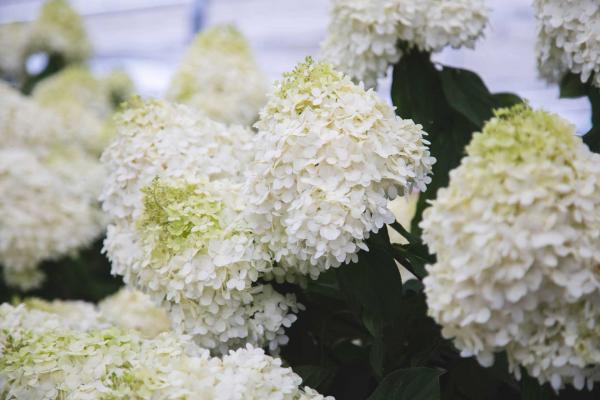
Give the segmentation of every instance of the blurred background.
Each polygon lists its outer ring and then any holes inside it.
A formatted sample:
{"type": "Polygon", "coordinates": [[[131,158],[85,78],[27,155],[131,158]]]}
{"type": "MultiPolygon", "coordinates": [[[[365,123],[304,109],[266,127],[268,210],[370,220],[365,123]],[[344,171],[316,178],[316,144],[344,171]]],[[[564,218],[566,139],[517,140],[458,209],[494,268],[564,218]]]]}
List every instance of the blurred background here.
{"type": "MultiPolygon", "coordinates": [[[[102,73],[117,67],[125,69],[135,82],[138,92],[144,96],[162,96],[184,50],[196,31],[217,23],[228,22],[235,24],[250,41],[260,65],[273,81],[283,72],[290,69],[305,56],[317,54],[320,42],[324,39],[328,20],[329,1],[323,0],[70,0],[71,5],[83,16],[95,52],[90,66],[94,72],[102,73]]],[[[449,65],[467,68],[478,72],[492,91],[512,91],[529,100],[533,106],[556,112],[576,124],[578,132],[583,133],[589,129],[590,106],[587,99],[558,99],[558,87],[549,86],[538,78],[535,63],[535,24],[531,2],[524,0],[487,0],[492,10],[490,25],[485,38],[479,41],[475,50],[447,50],[435,56],[435,60],[449,65]]],[[[34,20],[42,0],[0,0],[0,24],[34,20]]],[[[389,97],[389,82],[381,82],[378,89],[383,96],[389,97]]],[[[32,59],[27,68],[37,69],[40,61],[32,59]]]]}

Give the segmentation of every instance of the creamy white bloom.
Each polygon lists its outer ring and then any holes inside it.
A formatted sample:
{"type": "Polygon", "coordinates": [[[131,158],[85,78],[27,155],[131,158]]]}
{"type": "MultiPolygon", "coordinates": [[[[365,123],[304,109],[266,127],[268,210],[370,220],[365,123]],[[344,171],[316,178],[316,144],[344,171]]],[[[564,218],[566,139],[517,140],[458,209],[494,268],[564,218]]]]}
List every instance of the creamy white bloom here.
{"type": "Polygon", "coordinates": [[[28,26],[24,23],[17,22],[0,25],[0,50],[0,77],[9,80],[19,80],[24,72],[26,52],[26,48],[28,37],[28,26]]]}
{"type": "Polygon", "coordinates": [[[232,26],[216,26],[198,34],[184,56],[182,61],[173,78],[166,96],[170,100],[187,104],[204,112],[211,118],[221,122],[248,125],[256,120],[259,110],[266,102],[267,80],[254,59],[249,45],[243,36],[232,26]]]}
{"type": "MultiPolygon", "coordinates": [[[[3,267],[8,283],[28,290],[39,285],[43,276],[34,270],[41,261],[54,259],[71,254],[79,248],[87,245],[99,236],[103,227],[103,218],[93,198],[93,194],[83,190],[81,184],[70,181],[58,171],[53,169],[52,163],[23,148],[12,147],[0,148],[0,220],[0,263],[3,267]]],[[[85,180],[86,171],[79,171],[79,180],[85,180]]]]}
{"type": "Polygon", "coordinates": [[[142,197],[141,188],[150,184],[155,177],[161,175],[166,171],[175,178],[192,174],[212,180],[222,178],[240,181],[247,163],[252,156],[251,144],[254,134],[251,130],[234,125],[229,127],[213,121],[189,107],[156,100],[145,102],[133,98],[123,112],[116,116],[116,136],[102,156],[102,160],[109,172],[101,199],[105,210],[111,218],[128,218],[132,221],[138,218],[141,212],[142,197]]]}
{"type": "Polygon", "coordinates": [[[438,191],[437,198],[425,212],[422,224],[424,240],[437,257],[437,262],[427,267],[429,274],[424,281],[429,313],[443,328],[444,337],[452,338],[464,356],[476,356],[482,365],[491,365],[495,351],[506,350],[512,370],[518,375],[521,365],[542,383],[549,381],[556,390],[564,384],[573,384],[578,388],[597,379],[597,372],[587,366],[600,363],[600,336],[591,333],[600,316],[598,301],[600,252],[597,245],[600,235],[600,155],[592,153],[576,134],[573,126],[555,115],[521,106],[499,111],[473,139],[460,166],[451,172],[449,186],[438,191]]]}
{"type": "Polygon", "coordinates": [[[448,46],[456,48],[463,47],[473,47],[477,39],[482,36],[488,18],[484,0],[334,0],[328,36],[322,45],[323,57],[333,64],[335,68],[347,74],[357,82],[362,81],[368,87],[375,87],[378,79],[385,75],[389,65],[397,62],[402,54],[399,42],[409,49],[413,47],[426,52],[437,52],[448,46]]]}
{"type": "Polygon", "coordinates": [[[30,54],[38,52],[44,52],[50,55],[55,55],[59,56],[67,63],[77,63],[85,61],[91,55],[91,46],[82,19],[70,6],[66,0],[48,0],[43,5],[38,16],[32,23],[29,29],[29,34],[27,48],[27,53],[30,54]]]}
{"type": "MultiPolygon", "coordinates": [[[[42,331],[48,329],[71,329],[83,331],[108,328],[112,325],[101,319],[101,315],[94,304],[83,301],[77,301],[73,300],[67,301],[59,300],[47,301],[35,298],[30,298],[23,301],[24,309],[18,307],[5,314],[0,310],[1,317],[6,317],[15,318],[9,323],[11,329],[15,329],[22,328],[32,330],[42,331]]],[[[10,309],[6,307],[5,311],[10,309]]]]}
{"type": "Polygon", "coordinates": [[[21,94],[16,90],[0,81],[0,147],[15,146],[22,146],[42,148],[48,148],[59,143],[67,143],[70,133],[58,115],[21,94]]]}
{"type": "Polygon", "coordinates": [[[106,147],[114,134],[114,129],[107,120],[114,110],[113,97],[117,98],[128,97],[131,87],[127,85],[127,76],[111,75],[104,79],[94,77],[89,69],[79,66],[71,66],[37,84],[32,94],[33,99],[43,106],[55,112],[61,119],[63,125],[70,133],[70,138],[92,154],[99,155],[106,147]]]}
{"type": "Polygon", "coordinates": [[[600,18],[600,3],[595,0],[535,0],[534,5],[536,13],[538,34],[538,39],[536,47],[539,72],[550,82],[558,82],[568,72],[580,75],[582,83],[591,79],[593,85],[600,88],[600,29],[598,25],[600,18]]]}
{"type": "Polygon", "coordinates": [[[165,310],[154,304],[148,295],[136,290],[126,287],[121,289],[116,293],[102,300],[98,305],[101,320],[109,322],[111,325],[127,331],[134,331],[145,337],[152,338],[170,330],[170,321],[165,310]]]}
{"type": "Polygon", "coordinates": [[[310,388],[300,389],[302,379],[289,368],[284,368],[280,359],[271,358],[262,351],[249,346],[230,353],[221,358],[211,358],[208,351],[195,346],[187,337],[166,333],[152,339],[144,339],[134,333],[113,329],[84,331],[60,326],[60,321],[50,314],[39,311],[28,311],[22,307],[14,307],[4,304],[0,308],[0,378],[5,383],[0,393],[7,398],[53,400],[59,397],[65,400],[87,398],[143,399],[154,398],[236,400],[242,399],[321,400],[325,398],[310,388]]]}
{"type": "Polygon", "coordinates": [[[424,190],[430,179],[428,175],[434,159],[429,155],[421,126],[396,116],[393,109],[371,90],[366,91],[326,63],[314,63],[308,58],[277,85],[256,126],[261,131],[257,140],[256,159],[245,197],[248,202],[254,230],[268,246],[279,266],[272,272],[279,278],[293,279],[293,275],[310,275],[313,279],[326,269],[356,260],[358,251],[367,247],[364,242],[371,232],[376,232],[386,224],[394,221],[394,216],[388,208],[388,200],[411,193],[413,189],[424,190]]]}
{"type": "Polygon", "coordinates": [[[274,349],[287,340],[282,331],[296,319],[291,313],[299,311],[294,297],[280,295],[268,286],[255,285],[259,278],[268,276],[272,268],[271,258],[264,245],[259,242],[244,219],[245,199],[241,197],[239,180],[243,174],[245,153],[244,139],[250,146],[251,130],[238,127],[229,127],[209,120],[186,106],[157,102],[138,105],[124,112],[118,120],[119,135],[102,157],[110,172],[103,194],[104,208],[112,220],[105,243],[105,248],[112,262],[113,272],[124,277],[125,282],[145,292],[168,309],[176,328],[193,335],[202,346],[221,352],[246,342],[274,349]]]}

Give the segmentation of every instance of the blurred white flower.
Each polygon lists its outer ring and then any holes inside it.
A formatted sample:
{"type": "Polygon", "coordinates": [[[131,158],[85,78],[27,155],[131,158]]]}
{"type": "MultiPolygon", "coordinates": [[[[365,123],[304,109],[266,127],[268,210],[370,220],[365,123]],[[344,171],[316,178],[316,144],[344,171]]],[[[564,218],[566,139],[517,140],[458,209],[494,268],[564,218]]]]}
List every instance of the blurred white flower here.
{"type": "Polygon", "coordinates": [[[87,36],[83,21],[76,11],[74,11],[66,0],[47,0],[43,5],[37,18],[34,20],[29,28],[29,34],[27,46],[27,53],[31,54],[39,52],[44,52],[51,56],[60,56],[65,63],[79,63],[85,61],[91,54],[91,45],[87,36]]]}
{"type": "Polygon", "coordinates": [[[390,64],[396,63],[403,54],[398,42],[402,42],[408,49],[413,48],[428,52],[437,52],[448,46],[455,48],[464,47],[472,48],[478,38],[482,35],[488,19],[488,11],[483,0],[333,0],[333,5],[328,36],[322,45],[323,58],[332,63],[335,68],[347,74],[356,82],[362,81],[367,88],[375,87],[378,79],[385,75],[390,64]]]}
{"type": "Polygon", "coordinates": [[[100,315],[99,319],[106,321],[114,326],[127,331],[134,331],[144,337],[151,338],[158,336],[161,332],[166,332],[170,330],[170,321],[165,310],[159,307],[153,303],[149,296],[139,291],[126,287],[121,289],[116,293],[102,300],[98,305],[100,315]]]}
{"type": "Polygon", "coordinates": [[[333,70],[329,64],[307,59],[277,85],[256,126],[260,132],[257,141],[256,159],[245,197],[248,202],[253,229],[269,247],[280,267],[272,271],[277,278],[294,279],[294,275],[310,275],[314,280],[323,270],[356,260],[358,251],[366,248],[364,241],[371,232],[376,232],[386,224],[394,221],[394,216],[388,208],[388,200],[411,193],[413,189],[424,190],[430,179],[428,175],[434,160],[429,154],[421,127],[408,120],[403,120],[395,115],[394,110],[374,93],[352,83],[349,78],[333,70]]]}
{"type": "Polygon", "coordinates": [[[64,126],[71,134],[71,139],[92,154],[100,155],[114,135],[114,128],[108,120],[114,110],[113,97],[127,97],[131,93],[132,87],[128,85],[127,76],[111,75],[104,79],[94,77],[89,69],[79,66],[71,66],[37,84],[32,94],[33,99],[43,106],[55,112],[61,119],[64,126]]]}
{"type": "Polygon", "coordinates": [[[0,147],[17,146],[35,147],[40,150],[48,149],[54,145],[68,143],[70,133],[58,115],[21,94],[5,83],[0,82],[0,147]]]}
{"type": "Polygon", "coordinates": [[[268,286],[255,285],[258,279],[267,276],[272,268],[270,255],[252,232],[244,218],[245,200],[240,194],[240,181],[249,158],[252,133],[249,129],[221,124],[210,120],[185,106],[158,102],[134,105],[117,119],[119,135],[102,156],[110,172],[102,197],[105,210],[112,220],[105,244],[114,272],[124,277],[125,282],[145,292],[168,309],[176,328],[193,335],[196,341],[205,347],[219,352],[248,343],[273,349],[287,340],[282,331],[296,319],[292,314],[299,310],[294,297],[280,295],[268,286]]]}
{"type": "Polygon", "coordinates": [[[539,71],[544,78],[553,83],[558,82],[568,72],[580,75],[581,81],[586,83],[589,78],[594,86],[600,87],[600,29],[598,23],[600,19],[600,3],[595,0],[535,0],[534,4],[538,26],[538,39],[536,48],[539,71]]]}
{"type": "Polygon", "coordinates": [[[280,359],[269,357],[261,350],[249,346],[229,353],[222,358],[211,358],[208,351],[195,346],[187,337],[165,332],[154,339],[144,339],[134,333],[115,329],[98,329],[83,331],[60,325],[62,321],[53,315],[36,310],[30,312],[22,306],[15,307],[5,304],[0,306],[0,381],[4,382],[3,393],[7,398],[53,400],[66,394],[69,399],[102,397],[136,399],[161,398],[196,398],[220,400],[258,399],[305,400],[322,400],[326,398],[309,388],[299,389],[303,380],[289,368],[284,368],[280,359]]]}
{"type": "MultiPolygon", "coordinates": [[[[40,272],[36,272],[37,265],[44,260],[51,260],[74,253],[77,249],[86,246],[99,236],[103,228],[103,219],[92,193],[82,189],[85,185],[69,179],[53,168],[50,158],[44,159],[27,149],[14,147],[0,148],[0,224],[0,263],[3,267],[7,283],[26,289],[32,289],[40,284],[43,277],[40,272]]],[[[86,171],[78,171],[80,181],[86,181],[86,171]]],[[[78,179],[72,172],[71,179],[78,179]]]]}
{"type": "Polygon", "coordinates": [[[170,100],[187,104],[202,111],[211,118],[224,123],[248,125],[256,120],[260,108],[264,105],[268,88],[266,78],[255,61],[249,45],[243,36],[232,25],[216,26],[198,34],[184,56],[180,66],[174,76],[166,96],[170,100]]]}
{"type": "Polygon", "coordinates": [[[555,389],[571,383],[580,388],[598,378],[598,372],[587,366],[600,363],[600,341],[594,327],[600,317],[598,267],[600,263],[600,251],[597,245],[600,235],[600,155],[592,153],[575,134],[574,127],[557,116],[520,105],[512,109],[501,109],[485,126],[482,133],[476,133],[460,166],[451,172],[449,186],[438,191],[437,198],[425,212],[422,224],[424,240],[437,257],[437,262],[427,267],[429,274],[424,280],[429,313],[443,328],[442,335],[452,339],[463,356],[475,355],[483,366],[493,364],[493,353],[506,349],[512,370],[519,376],[519,366],[524,366],[529,374],[543,383],[550,382],[555,389]]]}
{"type": "Polygon", "coordinates": [[[18,81],[24,72],[26,53],[26,49],[28,37],[28,25],[25,23],[16,22],[7,24],[0,25],[0,50],[0,76],[4,79],[18,81]]]}

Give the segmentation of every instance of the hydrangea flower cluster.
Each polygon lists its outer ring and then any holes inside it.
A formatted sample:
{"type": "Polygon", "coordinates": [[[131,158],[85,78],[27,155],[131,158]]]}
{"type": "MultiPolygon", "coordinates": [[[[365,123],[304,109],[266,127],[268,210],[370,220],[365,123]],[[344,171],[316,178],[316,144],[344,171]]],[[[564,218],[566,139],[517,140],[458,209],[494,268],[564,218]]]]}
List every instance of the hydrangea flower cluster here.
{"type": "Polygon", "coordinates": [[[80,145],[92,154],[100,154],[110,141],[113,131],[107,126],[105,122],[114,110],[113,97],[126,97],[131,93],[132,85],[127,76],[123,77],[119,75],[109,76],[105,79],[101,79],[94,77],[89,69],[79,66],[72,66],[65,69],[39,83],[32,94],[33,99],[43,106],[54,111],[61,119],[65,129],[73,133],[73,140],[82,144],[80,145]]]}
{"type": "Polygon", "coordinates": [[[67,63],[77,63],[85,61],[91,55],[91,46],[82,19],[70,6],[67,0],[49,0],[44,3],[38,16],[29,29],[27,44],[27,54],[32,54],[38,52],[42,52],[52,55],[59,55],[67,63]]]}
{"type": "Polygon", "coordinates": [[[226,25],[212,27],[198,35],[184,56],[180,66],[173,78],[166,99],[187,104],[204,112],[211,118],[224,123],[248,125],[256,120],[259,110],[266,102],[267,80],[254,59],[249,45],[243,36],[233,26],[226,25]]]}
{"type": "Polygon", "coordinates": [[[0,263],[9,284],[26,289],[32,289],[41,283],[43,276],[37,269],[37,265],[44,260],[50,260],[73,253],[99,236],[105,224],[97,200],[104,176],[103,168],[98,161],[76,146],[69,143],[73,133],[63,123],[60,117],[4,84],[0,84],[0,152],[2,156],[0,163],[0,185],[5,193],[0,200],[0,263]]]}
{"type": "Polygon", "coordinates": [[[455,48],[466,46],[472,48],[478,38],[482,35],[488,19],[488,11],[483,0],[333,0],[332,18],[330,23],[328,36],[322,45],[323,58],[332,63],[336,69],[348,74],[356,82],[363,81],[366,87],[376,87],[377,79],[384,76],[390,64],[396,63],[403,54],[398,42],[403,42],[410,48],[416,48],[422,51],[437,52],[448,46],[455,48]]]}
{"type": "Polygon", "coordinates": [[[59,116],[23,95],[5,83],[0,82],[0,143],[2,147],[17,146],[35,147],[39,149],[53,147],[51,145],[67,143],[70,134],[63,124],[59,116]]]}
{"type": "Polygon", "coordinates": [[[542,76],[551,82],[558,82],[568,72],[580,75],[581,81],[586,83],[589,78],[594,86],[600,87],[600,32],[597,22],[600,18],[600,3],[594,0],[535,0],[534,3],[538,25],[537,57],[539,70],[542,76]]]}
{"type": "Polygon", "coordinates": [[[2,50],[0,53],[0,77],[7,80],[14,81],[19,80],[24,72],[24,62],[26,55],[26,49],[28,37],[28,28],[27,24],[18,22],[0,25],[0,47],[2,50]]]}
{"type": "Polygon", "coordinates": [[[556,390],[569,383],[580,389],[600,378],[600,369],[591,367],[600,363],[600,341],[597,330],[600,321],[599,280],[600,251],[597,245],[600,235],[600,155],[592,153],[575,133],[574,127],[558,116],[521,105],[511,109],[500,109],[481,132],[475,134],[459,167],[451,172],[449,186],[439,191],[430,208],[425,211],[422,223],[424,241],[437,256],[437,262],[427,267],[429,274],[424,281],[429,313],[443,328],[442,335],[452,339],[464,357],[475,355],[482,365],[492,365],[494,352],[506,350],[511,368],[519,378],[521,366],[541,383],[550,382],[556,390]]]}
{"type": "Polygon", "coordinates": [[[62,319],[41,311],[30,312],[22,306],[14,307],[4,304],[0,308],[0,381],[4,382],[0,395],[6,398],[53,400],[57,398],[93,398],[136,399],[159,398],[202,398],[220,400],[234,400],[242,398],[294,400],[327,400],[311,388],[299,389],[303,380],[289,368],[283,368],[281,360],[268,357],[262,350],[248,347],[233,351],[221,358],[211,358],[208,351],[198,347],[187,338],[171,333],[164,333],[154,338],[143,338],[134,333],[113,328],[83,330],[62,325],[62,319]]]}
{"type": "Polygon", "coordinates": [[[271,259],[264,246],[256,240],[244,217],[245,203],[240,194],[240,182],[251,150],[253,131],[212,121],[186,106],[157,101],[132,105],[117,120],[118,136],[102,157],[109,170],[109,176],[102,195],[103,207],[112,220],[104,246],[113,264],[113,272],[124,276],[125,282],[142,290],[167,307],[176,328],[194,336],[197,343],[216,352],[223,352],[247,342],[261,347],[268,346],[273,350],[288,340],[282,329],[291,325],[300,306],[292,295],[282,296],[270,286],[256,283],[260,277],[267,277],[272,268],[271,259]]]}
{"type": "MultiPolygon", "coordinates": [[[[42,282],[43,276],[36,266],[44,260],[51,260],[69,254],[86,245],[99,236],[103,228],[103,219],[99,208],[95,204],[94,193],[83,189],[81,182],[85,183],[85,177],[79,176],[77,183],[68,180],[59,169],[54,169],[52,162],[43,159],[27,149],[16,147],[0,148],[0,189],[3,194],[0,200],[0,262],[4,269],[5,280],[9,284],[26,290],[37,287],[42,282]]],[[[76,178],[71,170],[72,177],[76,178]]]]}
{"type": "Polygon", "coordinates": [[[393,109],[371,90],[366,91],[324,62],[314,62],[309,58],[277,84],[256,125],[260,132],[257,142],[255,165],[246,189],[253,229],[273,254],[279,266],[272,273],[279,279],[293,280],[296,275],[310,275],[314,280],[323,270],[356,260],[358,251],[367,248],[365,241],[371,232],[376,232],[386,224],[394,221],[394,216],[388,208],[388,200],[411,193],[413,189],[424,190],[434,160],[428,151],[421,126],[396,116],[393,109]]]}

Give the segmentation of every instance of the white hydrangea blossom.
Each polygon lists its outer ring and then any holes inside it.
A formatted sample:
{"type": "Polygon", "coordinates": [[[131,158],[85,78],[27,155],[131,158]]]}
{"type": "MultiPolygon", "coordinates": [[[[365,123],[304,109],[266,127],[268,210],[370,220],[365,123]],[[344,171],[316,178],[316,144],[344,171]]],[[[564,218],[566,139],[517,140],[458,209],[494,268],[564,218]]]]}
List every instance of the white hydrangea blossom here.
{"type": "Polygon", "coordinates": [[[222,400],[257,399],[306,400],[334,400],[322,396],[310,388],[300,389],[302,379],[289,368],[284,368],[280,359],[271,358],[262,351],[249,346],[229,353],[222,358],[211,358],[208,351],[195,346],[187,337],[166,333],[152,339],[144,339],[134,333],[113,329],[98,329],[83,331],[61,325],[61,320],[41,311],[28,311],[22,307],[14,307],[5,304],[0,307],[0,381],[4,382],[0,395],[7,398],[33,398],[41,400],[93,398],[137,399],[160,398],[196,398],[222,400]]]}
{"type": "Polygon", "coordinates": [[[280,266],[272,272],[280,279],[283,274],[289,281],[296,275],[310,275],[313,279],[326,269],[356,260],[358,251],[366,248],[364,241],[371,232],[376,232],[386,224],[394,221],[394,216],[388,208],[388,200],[411,193],[413,189],[423,190],[430,179],[428,175],[434,160],[429,154],[421,127],[408,120],[403,120],[395,115],[394,110],[374,93],[352,83],[349,78],[333,70],[329,64],[308,59],[292,72],[285,75],[262,112],[256,127],[261,131],[257,140],[256,162],[246,192],[253,228],[268,246],[280,266]]]}
{"type": "Polygon", "coordinates": [[[78,143],[85,149],[92,154],[98,155],[105,149],[113,135],[114,129],[107,120],[111,116],[114,107],[113,96],[127,97],[130,93],[127,84],[127,76],[123,77],[110,75],[105,79],[95,78],[89,69],[79,66],[71,66],[37,84],[32,94],[33,99],[43,106],[55,112],[61,119],[63,125],[71,134],[71,139],[78,143]]]}
{"type": "Polygon", "coordinates": [[[85,61],[91,55],[91,46],[82,19],[70,6],[67,0],[49,0],[44,3],[36,20],[34,20],[29,29],[27,49],[28,54],[32,54],[38,52],[44,52],[50,55],[60,55],[66,63],[77,63],[85,61]]]}
{"type": "Polygon", "coordinates": [[[520,365],[541,382],[550,382],[556,390],[567,383],[579,388],[600,378],[599,371],[589,366],[600,364],[600,341],[596,323],[600,321],[599,278],[600,251],[597,246],[600,230],[600,155],[592,153],[576,134],[573,126],[555,115],[521,106],[500,110],[473,139],[460,166],[451,172],[449,186],[439,191],[436,199],[425,212],[422,224],[424,241],[437,256],[437,262],[427,267],[429,274],[424,280],[429,313],[443,328],[442,335],[453,340],[464,356],[475,355],[482,365],[493,364],[493,353],[506,349],[512,370],[519,376],[520,365]]]}
{"type": "Polygon", "coordinates": [[[256,120],[259,110],[266,102],[267,80],[254,59],[249,45],[243,36],[232,26],[225,25],[211,28],[204,32],[199,33],[185,55],[171,82],[167,95],[167,99],[187,104],[204,112],[211,118],[221,122],[248,125],[256,120]]]}
{"type": "Polygon", "coordinates": [[[7,24],[0,25],[0,49],[3,49],[0,53],[0,75],[3,79],[14,80],[19,80],[24,72],[26,49],[28,37],[28,26],[24,23],[16,22],[7,24]]]}
{"type": "Polygon", "coordinates": [[[21,94],[5,83],[0,82],[0,147],[20,146],[48,148],[58,143],[64,143],[68,141],[69,133],[58,115],[21,94]]]}
{"type": "Polygon", "coordinates": [[[145,337],[152,338],[170,330],[170,321],[165,310],[159,307],[153,303],[150,297],[140,291],[126,287],[121,289],[116,293],[102,300],[98,305],[101,320],[107,321],[112,325],[127,331],[134,331],[145,337]]]}
{"type": "Polygon", "coordinates": [[[429,52],[437,52],[448,46],[455,48],[464,47],[472,48],[478,38],[482,36],[488,17],[488,11],[483,0],[333,0],[332,16],[328,36],[322,45],[323,57],[341,71],[348,74],[356,82],[362,81],[368,87],[375,87],[378,79],[385,75],[389,65],[397,62],[403,54],[398,43],[403,41],[407,47],[429,52]]]}
{"type": "Polygon", "coordinates": [[[20,309],[14,310],[5,315],[1,310],[0,315],[4,316],[8,315],[14,318],[9,324],[12,329],[20,328],[29,329],[38,329],[41,331],[48,329],[71,329],[83,331],[95,329],[103,329],[111,327],[109,323],[101,319],[101,315],[94,304],[83,301],[67,301],[59,300],[47,301],[35,298],[28,298],[23,303],[25,309],[20,309]],[[44,319],[47,320],[38,327],[39,322],[44,319]],[[51,318],[46,318],[47,314],[51,314],[51,318]],[[58,321],[57,325],[52,321],[58,321]]]}
{"type": "Polygon", "coordinates": [[[251,147],[254,133],[249,129],[238,126],[227,126],[211,120],[189,107],[156,100],[144,103],[134,98],[116,118],[116,136],[102,156],[102,162],[106,165],[109,172],[101,199],[104,209],[111,218],[128,218],[133,221],[140,216],[142,196],[141,188],[150,184],[153,178],[163,174],[167,169],[175,177],[181,177],[193,172],[211,180],[226,178],[240,182],[245,166],[252,157],[251,147]]]}
{"type": "Polygon", "coordinates": [[[25,148],[8,147],[0,149],[0,190],[3,194],[0,199],[0,263],[4,268],[4,273],[8,283],[26,289],[30,289],[40,285],[43,276],[35,269],[40,262],[65,256],[90,243],[99,236],[103,227],[103,218],[93,198],[93,193],[83,192],[80,184],[73,184],[46,162],[25,148]]]}
{"type": "Polygon", "coordinates": [[[600,18],[600,3],[595,0],[535,0],[534,4],[538,26],[538,39],[536,48],[539,71],[544,78],[551,82],[558,82],[568,71],[580,75],[582,83],[591,79],[593,86],[600,87],[600,30],[597,25],[600,18]]]}
{"type": "Polygon", "coordinates": [[[270,255],[257,240],[244,219],[245,201],[240,195],[239,181],[245,167],[242,161],[246,158],[244,140],[249,146],[253,134],[246,128],[225,126],[198,115],[188,107],[160,102],[151,102],[128,109],[118,119],[119,135],[103,156],[110,173],[102,196],[104,208],[113,221],[108,230],[105,248],[112,262],[113,272],[124,276],[125,282],[142,290],[167,308],[176,327],[194,336],[205,347],[222,352],[246,342],[274,349],[287,340],[282,331],[294,321],[298,306],[294,297],[280,295],[269,286],[254,285],[260,277],[267,277],[272,267],[270,255]]]}

